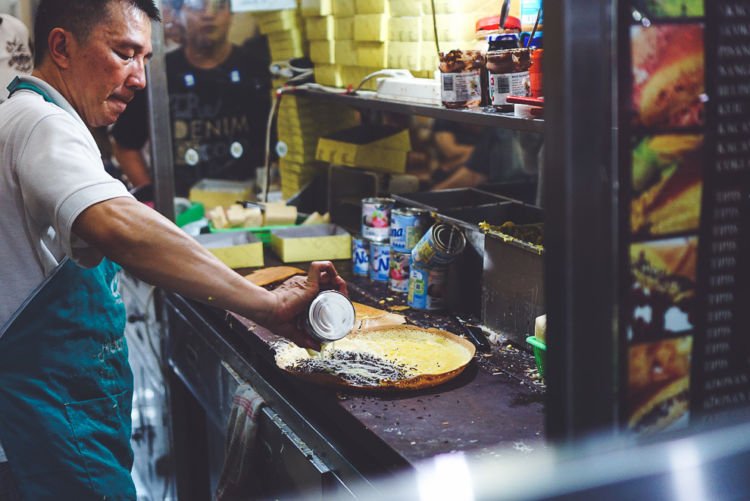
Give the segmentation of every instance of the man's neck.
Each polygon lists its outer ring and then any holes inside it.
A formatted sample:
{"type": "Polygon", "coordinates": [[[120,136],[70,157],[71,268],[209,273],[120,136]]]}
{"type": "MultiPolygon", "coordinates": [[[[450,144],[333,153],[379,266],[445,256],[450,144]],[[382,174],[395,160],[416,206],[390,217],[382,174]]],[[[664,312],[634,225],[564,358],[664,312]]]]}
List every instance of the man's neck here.
{"type": "Polygon", "coordinates": [[[54,69],[50,69],[47,65],[43,64],[33,69],[31,76],[38,78],[44,81],[60,93],[68,102],[72,104],[72,99],[67,84],[60,73],[54,69]]]}
{"type": "Polygon", "coordinates": [[[196,68],[205,69],[212,69],[218,66],[228,59],[232,48],[230,41],[226,41],[223,43],[215,46],[205,47],[201,47],[188,43],[185,47],[185,55],[189,63],[196,68]]]}

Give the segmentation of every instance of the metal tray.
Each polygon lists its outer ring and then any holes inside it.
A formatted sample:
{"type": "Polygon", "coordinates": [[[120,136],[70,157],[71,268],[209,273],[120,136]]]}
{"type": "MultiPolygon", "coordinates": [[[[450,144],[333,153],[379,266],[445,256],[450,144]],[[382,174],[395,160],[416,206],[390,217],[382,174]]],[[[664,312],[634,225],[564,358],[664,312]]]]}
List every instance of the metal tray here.
{"type": "Polygon", "coordinates": [[[467,207],[473,207],[482,205],[498,203],[509,200],[497,195],[471,188],[456,189],[426,192],[421,192],[398,195],[393,195],[394,199],[404,205],[422,208],[441,213],[445,211],[467,207]]]}

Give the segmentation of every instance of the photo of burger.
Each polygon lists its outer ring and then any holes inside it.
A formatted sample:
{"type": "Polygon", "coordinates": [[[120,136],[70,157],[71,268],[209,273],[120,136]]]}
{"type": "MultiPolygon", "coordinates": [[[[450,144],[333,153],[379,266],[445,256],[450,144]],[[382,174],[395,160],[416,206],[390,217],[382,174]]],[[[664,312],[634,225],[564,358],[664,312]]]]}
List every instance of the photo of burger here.
{"type": "Polygon", "coordinates": [[[693,17],[701,17],[705,15],[704,0],[636,0],[633,5],[647,17],[652,18],[693,17]]]}
{"type": "Polygon", "coordinates": [[[637,144],[632,153],[632,182],[633,198],[631,204],[631,230],[635,236],[659,236],[697,230],[700,222],[701,202],[703,185],[702,174],[704,136],[696,134],[665,134],[646,137],[637,144]]]}
{"type": "Polygon", "coordinates": [[[691,331],[694,327],[697,263],[698,237],[664,240],[630,245],[630,268],[633,285],[631,291],[632,317],[629,338],[636,341],[657,339],[678,333],[691,331]]]}
{"type": "Polygon", "coordinates": [[[634,126],[664,131],[704,125],[705,80],[704,31],[702,24],[666,24],[668,25],[633,26],[631,31],[633,98],[632,105],[634,126]]]}
{"type": "Polygon", "coordinates": [[[628,428],[638,433],[645,434],[680,428],[687,426],[689,417],[690,362],[692,347],[692,336],[684,337],[631,346],[629,350],[628,381],[628,428]]]}

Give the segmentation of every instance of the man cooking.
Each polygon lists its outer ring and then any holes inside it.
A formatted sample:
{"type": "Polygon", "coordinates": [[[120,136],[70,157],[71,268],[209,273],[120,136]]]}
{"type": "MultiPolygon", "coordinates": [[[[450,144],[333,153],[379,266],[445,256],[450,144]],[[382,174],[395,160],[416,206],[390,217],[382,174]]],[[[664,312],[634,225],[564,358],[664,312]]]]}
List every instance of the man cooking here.
{"type": "Polygon", "coordinates": [[[345,290],[345,285],[330,262],[312,263],[307,279],[292,280],[273,292],[254,286],[228,268],[161,215],[134,200],[122,184],[105,173],[98,149],[86,126],[99,127],[114,123],[137,91],[145,87],[145,66],[151,55],[151,21],[160,19],[153,0],[41,0],[34,27],[37,52],[32,76],[15,79],[9,87],[10,98],[0,106],[0,263],[0,439],[0,497],[7,499],[136,499],[130,472],[132,453],[129,443],[132,382],[123,333],[125,318],[117,280],[118,264],[147,282],[241,314],[281,332],[295,333],[291,320],[307,306],[322,286],[345,290]]]}

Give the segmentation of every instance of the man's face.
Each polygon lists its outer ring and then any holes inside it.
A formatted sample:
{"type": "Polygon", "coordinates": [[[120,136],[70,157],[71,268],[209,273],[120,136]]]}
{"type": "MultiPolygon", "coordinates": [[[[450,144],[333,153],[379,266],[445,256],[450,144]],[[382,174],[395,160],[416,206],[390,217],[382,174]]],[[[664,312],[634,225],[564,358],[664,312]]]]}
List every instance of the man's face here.
{"type": "Polygon", "coordinates": [[[110,15],[93,27],[87,39],[79,40],[72,37],[70,51],[69,82],[68,86],[74,107],[87,125],[95,127],[113,124],[124,110],[136,91],[144,89],[146,85],[145,64],[152,54],[151,37],[151,22],[147,15],[140,10],[123,2],[115,1],[109,4],[110,15]]]}
{"type": "Polygon", "coordinates": [[[227,40],[231,17],[231,12],[229,6],[229,0],[187,0],[183,6],[186,36],[193,45],[202,48],[209,48],[222,44],[227,40]]]}

